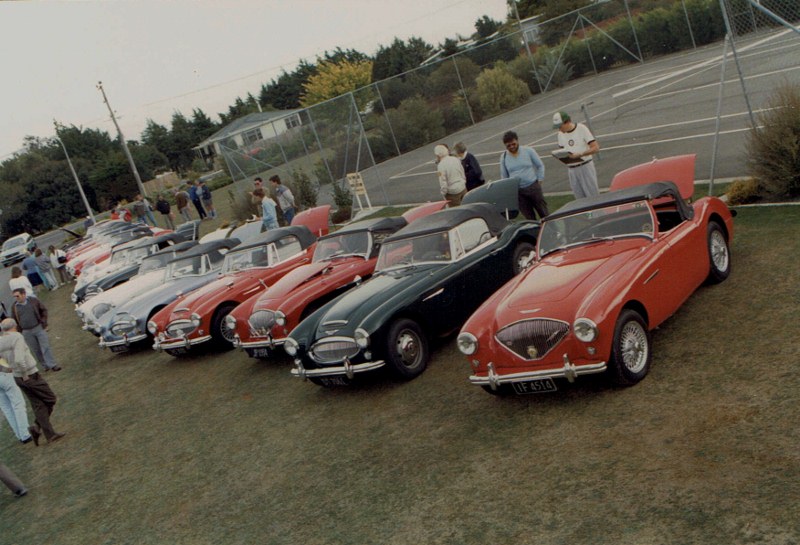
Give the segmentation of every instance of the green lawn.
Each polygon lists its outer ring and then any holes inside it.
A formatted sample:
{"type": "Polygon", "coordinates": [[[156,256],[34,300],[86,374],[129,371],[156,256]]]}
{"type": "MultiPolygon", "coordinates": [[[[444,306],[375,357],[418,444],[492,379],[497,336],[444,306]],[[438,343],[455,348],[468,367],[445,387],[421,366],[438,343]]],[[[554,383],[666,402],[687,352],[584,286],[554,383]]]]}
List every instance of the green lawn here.
{"type": "Polygon", "coordinates": [[[52,420],[67,438],[51,446],[19,445],[5,423],[0,429],[0,458],[28,484],[31,493],[20,501],[0,489],[0,544],[425,544],[686,544],[793,543],[800,541],[799,377],[792,367],[800,358],[796,316],[799,296],[800,207],[742,208],[736,220],[732,276],[721,285],[700,288],[677,314],[655,332],[652,374],[634,388],[617,389],[594,377],[553,394],[509,399],[492,397],[467,382],[469,367],[450,339],[436,348],[428,371],[410,383],[380,382],[354,390],[326,390],[290,377],[288,359],[261,364],[236,351],[179,360],[148,350],[118,357],[97,349],[95,339],[79,329],[64,289],[42,297],[51,310],[51,338],[65,371],[46,375],[60,399],[52,420]]]}

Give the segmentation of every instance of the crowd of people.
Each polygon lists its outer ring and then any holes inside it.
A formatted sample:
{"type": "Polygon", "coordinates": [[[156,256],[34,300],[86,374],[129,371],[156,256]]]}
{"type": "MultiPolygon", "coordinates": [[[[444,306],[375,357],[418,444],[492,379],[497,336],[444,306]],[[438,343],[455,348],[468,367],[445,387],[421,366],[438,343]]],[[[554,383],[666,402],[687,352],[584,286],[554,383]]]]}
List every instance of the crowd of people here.
{"type": "MultiPolygon", "coordinates": [[[[549,212],[543,189],[545,166],[537,152],[531,146],[520,146],[517,132],[507,131],[501,139],[505,148],[500,157],[500,178],[518,178],[518,202],[520,213],[527,219],[545,218],[549,212]]],[[[573,122],[568,113],[560,111],[553,115],[553,128],[558,130],[557,137],[559,149],[565,153],[556,156],[567,166],[570,186],[576,199],[600,195],[592,156],[599,151],[599,144],[585,124],[573,122]]],[[[468,152],[465,143],[459,142],[454,146],[455,156],[446,144],[439,144],[433,147],[441,194],[451,207],[459,205],[467,192],[485,183],[483,172],[476,157],[468,152]]]]}

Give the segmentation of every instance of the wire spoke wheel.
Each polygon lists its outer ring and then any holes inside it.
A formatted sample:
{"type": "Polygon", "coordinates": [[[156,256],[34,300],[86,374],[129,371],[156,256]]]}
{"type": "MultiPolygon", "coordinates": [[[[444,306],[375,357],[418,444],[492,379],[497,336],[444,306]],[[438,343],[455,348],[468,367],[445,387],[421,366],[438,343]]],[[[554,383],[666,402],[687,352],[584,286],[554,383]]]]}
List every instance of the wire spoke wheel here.
{"type": "Polygon", "coordinates": [[[633,373],[639,373],[645,367],[649,353],[649,346],[646,333],[643,327],[638,322],[630,321],[622,328],[621,335],[621,350],[623,363],[626,368],[633,373]]]}

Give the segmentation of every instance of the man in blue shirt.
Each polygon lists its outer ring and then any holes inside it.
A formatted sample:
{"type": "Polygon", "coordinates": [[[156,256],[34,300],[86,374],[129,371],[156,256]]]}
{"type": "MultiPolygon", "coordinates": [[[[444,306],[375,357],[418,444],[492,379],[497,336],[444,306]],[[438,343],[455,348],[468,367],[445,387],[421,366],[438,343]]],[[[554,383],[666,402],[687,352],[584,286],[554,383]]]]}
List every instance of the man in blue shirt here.
{"type": "Polygon", "coordinates": [[[190,181],[188,183],[189,188],[188,192],[190,200],[191,200],[198,212],[200,219],[206,219],[207,215],[203,207],[201,200],[201,195],[199,191],[199,182],[195,181],[194,183],[190,181]]]}
{"type": "Polygon", "coordinates": [[[501,178],[515,177],[519,179],[518,200],[520,211],[526,219],[537,219],[534,211],[539,214],[540,219],[546,217],[549,213],[541,185],[544,179],[545,167],[539,156],[533,148],[526,146],[519,147],[517,134],[513,131],[508,131],[503,136],[503,140],[506,150],[501,156],[500,161],[501,178]]]}

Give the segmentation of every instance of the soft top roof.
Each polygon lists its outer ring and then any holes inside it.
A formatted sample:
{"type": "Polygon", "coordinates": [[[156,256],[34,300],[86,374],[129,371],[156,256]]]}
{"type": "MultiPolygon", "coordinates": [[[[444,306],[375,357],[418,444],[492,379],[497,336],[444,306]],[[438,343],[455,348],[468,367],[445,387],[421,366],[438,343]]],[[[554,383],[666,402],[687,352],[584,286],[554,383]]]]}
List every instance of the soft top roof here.
{"type": "Polygon", "coordinates": [[[186,258],[199,256],[207,254],[218,254],[221,249],[229,250],[239,244],[239,240],[235,238],[226,239],[216,240],[200,244],[194,246],[171,261],[172,262],[186,258]]]}
{"type": "Polygon", "coordinates": [[[443,210],[417,220],[386,239],[385,244],[398,240],[420,236],[433,233],[446,231],[473,218],[481,218],[485,220],[492,235],[496,235],[510,223],[503,218],[492,204],[484,203],[473,203],[443,210]]]}
{"type": "Polygon", "coordinates": [[[146,260],[154,256],[161,256],[165,254],[177,253],[184,252],[198,245],[198,241],[185,241],[162,249],[150,255],[146,260]]]}
{"type": "Polygon", "coordinates": [[[262,246],[292,235],[298,239],[303,249],[305,249],[316,241],[316,238],[306,226],[301,225],[293,226],[282,227],[275,229],[271,229],[247,240],[247,244],[236,248],[237,251],[262,246]]]}
{"type": "Polygon", "coordinates": [[[662,197],[670,197],[675,200],[678,210],[684,218],[691,218],[694,210],[683,200],[675,183],[667,181],[662,181],[644,185],[636,186],[609,192],[596,196],[571,201],[552,214],[546,217],[544,221],[549,221],[577,213],[605,207],[616,204],[621,204],[643,200],[653,200],[662,197]]]}
{"type": "Polygon", "coordinates": [[[380,231],[384,231],[395,232],[405,227],[408,223],[404,218],[398,217],[379,218],[369,219],[352,223],[342,228],[331,234],[321,238],[321,240],[333,237],[341,234],[354,232],[365,231],[373,232],[380,231]]]}

